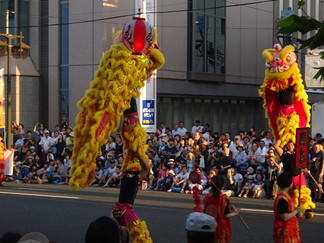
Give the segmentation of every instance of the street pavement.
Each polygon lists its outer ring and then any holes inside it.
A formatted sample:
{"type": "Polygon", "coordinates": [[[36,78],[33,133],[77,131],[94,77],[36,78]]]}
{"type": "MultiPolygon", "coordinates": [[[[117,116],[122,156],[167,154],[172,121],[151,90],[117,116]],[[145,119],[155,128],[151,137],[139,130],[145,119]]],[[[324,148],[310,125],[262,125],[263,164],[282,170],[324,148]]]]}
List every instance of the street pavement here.
{"type": "MultiPolygon", "coordinates": [[[[83,243],[85,233],[90,222],[99,216],[108,215],[118,198],[119,189],[113,188],[90,187],[72,192],[67,185],[33,184],[26,184],[6,183],[0,189],[0,236],[9,231],[16,232],[23,234],[33,231],[39,231],[47,235],[49,239],[58,243],[83,243]]],[[[139,191],[134,208],[140,218],[146,221],[154,243],[179,243],[186,242],[184,226],[187,215],[193,211],[194,204],[192,195],[152,191],[139,191]]],[[[263,243],[272,242],[273,216],[272,206],[273,200],[242,198],[230,198],[232,204],[240,209],[242,217],[248,225],[248,230],[237,217],[231,219],[233,237],[232,242],[244,242],[263,243]]],[[[323,228],[324,218],[324,203],[317,203],[314,218],[310,220],[300,219],[300,227],[302,242],[324,243],[324,232],[323,228]]]]}

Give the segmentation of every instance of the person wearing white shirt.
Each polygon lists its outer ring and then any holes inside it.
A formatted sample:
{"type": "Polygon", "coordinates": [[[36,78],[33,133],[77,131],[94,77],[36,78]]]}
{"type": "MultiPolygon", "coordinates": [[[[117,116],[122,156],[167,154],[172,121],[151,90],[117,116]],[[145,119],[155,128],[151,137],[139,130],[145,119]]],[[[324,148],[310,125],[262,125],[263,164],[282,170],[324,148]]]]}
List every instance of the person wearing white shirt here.
{"type": "Polygon", "coordinates": [[[39,145],[41,145],[42,149],[42,160],[45,161],[43,160],[47,157],[46,156],[50,151],[50,150],[55,143],[55,139],[51,138],[49,135],[50,132],[47,130],[43,133],[46,135],[42,137],[40,143],[39,141],[39,145]]]}
{"type": "Polygon", "coordinates": [[[167,191],[169,192],[173,191],[174,192],[178,192],[183,193],[184,191],[185,186],[186,186],[189,175],[186,165],[181,168],[181,172],[178,174],[173,178],[173,182],[170,190],[167,191]]]}
{"type": "Polygon", "coordinates": [[[200,121],[198,120],[196,120],[195,124],[192,128],[191,130],[191,134],[194,134],[196,132],[202,133],[203,128],[204,127],[200,125],[200,121]]]}
{"type": "Polygon", "coordinates": [[[178,131],[179,129],[179,134],[180,136],[184,136],[184,135],[187,131],[188,130],[184,127],[184,123],[183,122],[179,122],[179,126],[178,131]]]}

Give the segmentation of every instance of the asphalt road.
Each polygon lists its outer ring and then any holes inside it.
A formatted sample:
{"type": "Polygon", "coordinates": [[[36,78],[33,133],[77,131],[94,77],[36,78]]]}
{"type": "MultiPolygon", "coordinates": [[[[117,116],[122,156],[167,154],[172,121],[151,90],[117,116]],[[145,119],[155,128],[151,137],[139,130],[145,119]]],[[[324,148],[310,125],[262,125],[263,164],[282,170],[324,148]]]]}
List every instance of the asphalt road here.
{"type": "MultiPolygon", "coordinates": [[[[0,236],[9,231],[17,232],[23,234],[33,231],[39,231],[47,235],[49,239],[58,243],[83,243],[86,230],[90,222],[100,216],[109,214],[118,196],[119,190],[114,188],[105,188],[91,187],[76,191],[71,191],[67,185],[32,185],[26,184],[6,183],[0,190],[0,236]]],[[[192,195],[151,191],[139,191],[134,208],[141,219],[146,221],[154,243],[179,243],[186,242],[184,226],[187,215],[192,212],[194,207],[192,195]]],[[[250,230],[246,229],[237,217],[231,219],[233,236],[231,242],[246,242],[261,243],[272,242],[273,216],[272,208],[273,200],[235,198],[231,198],[232,204],[241,209],[241,215],[249,226],[250,230]]],[[[310,220],[300,219],[300,226],[302,241],[316,243],[324,242],[324,232],[323,228],[324,218],[324,203],[318,203],[314,218],[310,220]]]]}

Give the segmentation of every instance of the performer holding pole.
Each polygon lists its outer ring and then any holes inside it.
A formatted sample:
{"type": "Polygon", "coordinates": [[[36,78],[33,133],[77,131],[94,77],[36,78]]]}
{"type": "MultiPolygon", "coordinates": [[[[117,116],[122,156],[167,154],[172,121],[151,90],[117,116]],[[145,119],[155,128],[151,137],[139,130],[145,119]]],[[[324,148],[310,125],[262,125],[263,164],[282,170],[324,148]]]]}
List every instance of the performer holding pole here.
{"type": "Polygon", "coordinates": [[[274,205],[274,224],[273,237],[275,243],[293,243],[291,242],[297,243],[301,242],[299,228],[299,224],[297,216],[301,211],[301,207],[295,207],[294,201],[290,195],[290,190],[293,186],[293,176],[289,173],[285,172],[280,174],[277,180],[280,190],[275,200],[274,205]]]}
{"type": "Polygon", "coordinates": [[[230,203],[226,196],[220,192],[224,185],[224,179],[220,174],[211,178],[212,184],[211,182],[212,189],[210,193],[204,198],[204,213],[209,215],[215,217],[217,225],[215,234],[216,242],[221,242],[225,243],[230,242],[232,233],[231,232],[231,227],[229,218],[239,215],[239,211],[232,205],[230,203]]]}

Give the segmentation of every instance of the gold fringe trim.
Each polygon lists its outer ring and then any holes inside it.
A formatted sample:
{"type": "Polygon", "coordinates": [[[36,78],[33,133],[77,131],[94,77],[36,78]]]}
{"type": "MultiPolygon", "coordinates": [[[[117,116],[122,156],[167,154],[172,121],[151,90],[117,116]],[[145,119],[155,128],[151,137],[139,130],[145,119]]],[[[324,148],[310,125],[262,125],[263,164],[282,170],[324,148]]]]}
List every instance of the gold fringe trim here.
{"type": "Polygon", "coordinates": [[[79,101],[77,105],[80,111],[76,118],[76,125],[74,128],[74,145],[72,159],[72,163],[70,185],[71,189],[77,189],[81,187],[85,187],[93,180],[94,176],[93,170],[96,168],[96,157],[101,154],[101,146],[105,143],[111,132],[116,130],[119,126],[121,117],[124,111],[130,107],[130,98],[137,98],[140,94],[137,90],[143,87],[145,82],[154,70],[161,67],[165,61],[162,53],[154,49],[147,55],[132,55],[122,43],[112,43],[111,48],[104,53],[97,71],[94,76],[94,80],[90,82],[90,87],[85,93],[84,97],[79,101]],[[99,127],[103,127],[101,133],[97,136],[97,131],[99,127]],[[102,120],[105,114],[108,118],[104,124],[102,120]]]}
{"type": "Polygon", "coordinates": [[[150,233],[148,229],[147,228],[145,221],[137,220],[136,221],[129,223],[127,226],[132,236],[133,240],[132,242],[135,243],[151,243],[153,242],[150,236],[150,233]]]}

